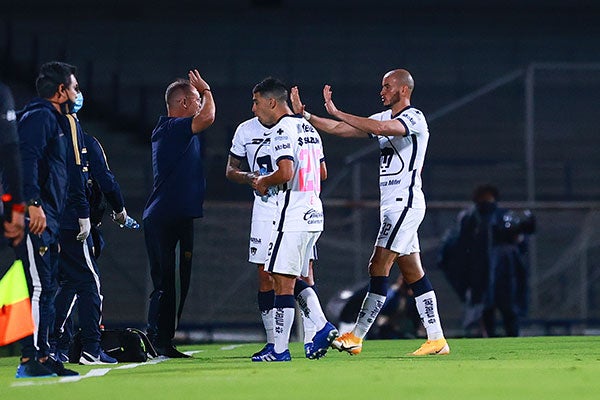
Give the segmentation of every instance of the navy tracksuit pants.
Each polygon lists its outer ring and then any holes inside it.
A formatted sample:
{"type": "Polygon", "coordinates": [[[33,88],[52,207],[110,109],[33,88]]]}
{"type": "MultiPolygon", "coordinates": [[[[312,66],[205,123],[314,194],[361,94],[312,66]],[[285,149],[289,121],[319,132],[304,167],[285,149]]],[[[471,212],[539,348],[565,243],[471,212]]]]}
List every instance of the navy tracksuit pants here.
{"type": "Polygon", "coordinates": [[[190,285],[191,267],[193,251],[194,230],[192,218],[182,218],[165,221],[149,217],[143,220],[146,245],[151,269],[151,276],[153,284],[153,290],[150,296],[147,333],[156,346],[163,347],[171,345],[180,318],[190,285]]]}
{"type": "Polygon", "coordinates": [[[100,341],[101,335],[100,330],[102,303],[102,297],[100,289],[100,283],[99,270],[93,254],[92,239],[90,235],[85,242],[81,242],[76,239],[78,231],[65,229],[61,229],[60,233],[59,286],[55,301],[56,317],[55,328],[53,334],[53,342],[63,342],[62,336],[66,334],[70,336],[70,332],[65,332],[73,307],[77,300],[78,318],[81,331],[82,350],[96,356],[100,353],[100,341]]]}
{"type": "Polygon", "coordinates": [[[33,318],[35,327],[33,335],[26,337],[20,341],[22,348],[22,358],[42,358],[48,356],[50,351],[49,336],[52,331],[55,316],[54,301],[56,290],[56,282],[58,270],[58,239],[46,229],[41,236],[31,234],[27,231],[24,239],[16,249],[17,258],[22,259],[31,300],[33,318]]]}

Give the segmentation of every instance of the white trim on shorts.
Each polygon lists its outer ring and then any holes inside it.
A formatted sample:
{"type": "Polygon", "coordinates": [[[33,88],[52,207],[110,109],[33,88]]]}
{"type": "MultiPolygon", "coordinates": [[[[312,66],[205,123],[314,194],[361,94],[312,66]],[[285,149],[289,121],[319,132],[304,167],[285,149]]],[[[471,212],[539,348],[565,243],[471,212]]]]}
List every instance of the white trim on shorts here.
{"type": "Polygon", "coordinates": [[[309,259],[313,254],[312,250],[322,232],[313,232],[297,231],[289,232],[273,231],[273,236],[269,245],[269,250],[265,264],[265,271],[272,273],[282,274],[296,276],[308,276],[309,266],[309,259]]]}
{"type": "Polygon", "coordinates": [[[382,212],[380,229],[375,244],[377,246],[388,249],[401,255],[407,255],[413,253],[420,252],[420,248],[417,231],[425,215],[425,209],[418,209],[406,207],[396,210],[389,210],[382,212]]]}

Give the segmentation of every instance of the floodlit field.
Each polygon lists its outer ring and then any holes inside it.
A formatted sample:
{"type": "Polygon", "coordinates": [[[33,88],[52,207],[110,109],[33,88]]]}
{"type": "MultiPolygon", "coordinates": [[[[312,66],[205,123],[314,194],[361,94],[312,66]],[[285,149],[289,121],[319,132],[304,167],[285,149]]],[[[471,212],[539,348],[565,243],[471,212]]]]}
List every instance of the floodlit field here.
{"type": "Polygon", "coordinates": [[[449,341],[452,352],[447,356],[413,357],[406,355],[421,344],[418,340],[366,341],[360,356],[351,356],[331,350],[324,359],[313,361],[304,358],[301,343],[293,343],[291,349],[293,360],[287,363],[251,363],[249,355],[260,348],[260,344],[221,344],[182,346],[183,351],[194,352],[191,360],[155,360],[142,364],[122,364],[113,367],[69,365],[82,374],[77,380],[60,378],[14,379],[18,359],[14,357],[0,358],[0,399],[78,399],[82,400],[163,399],[409,399],[421,400],[430,399],[545,399],[600,399],[600,337],[536,337],[508,339],[454,339],[449,341]]]}

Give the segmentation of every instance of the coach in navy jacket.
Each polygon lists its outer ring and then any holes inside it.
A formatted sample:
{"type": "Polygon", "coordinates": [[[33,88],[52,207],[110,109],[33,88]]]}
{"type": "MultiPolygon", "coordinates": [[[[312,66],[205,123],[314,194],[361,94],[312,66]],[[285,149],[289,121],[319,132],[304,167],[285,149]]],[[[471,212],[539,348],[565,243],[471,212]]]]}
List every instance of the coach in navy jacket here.
{"type": "Polygon", "coordinates": [[[189,80],[179,80],[169,85],[165,94],[168,116],[160,118],[152,134],[153,189],[145,207],[143,218],[146,243],[154,289],[151,295],[148,316],[148,333],[160,355],[176,358],[188,357],[173,347],[172,342],[189,287],[193,249],[193,220],[202,216],[205,184],[202,167],[201,144],[198,134],[213,124],[215,116],[215,106],[209,86],[200,76],[198,70],[189,71],[189,80]]]}

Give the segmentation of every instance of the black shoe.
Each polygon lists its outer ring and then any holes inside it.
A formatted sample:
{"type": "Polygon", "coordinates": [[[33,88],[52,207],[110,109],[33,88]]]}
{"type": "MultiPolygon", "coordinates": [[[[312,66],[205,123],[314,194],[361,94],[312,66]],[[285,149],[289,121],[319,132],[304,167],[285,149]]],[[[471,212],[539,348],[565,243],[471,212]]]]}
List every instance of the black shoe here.
{"type": "Polygon", "coordinates": [[[58,375],[43,365],[38,361],[32,358],[25,362],[21,362],[18,367],[16,374],[16,378],[23,378],[46,377],[54,377],[58,375]]]}
{"type": "Polygon", "coordinates": [[[41,364],[45,367],[53,372],[59,376],[76,376],[80,374],[75,371],[65,368],[62,362],[57,361],[50,357],[48,357],[46,361],[41,364]]]}
{"type": "Polygon", "coordinates": [[[155,346],[156,353],[160,356],[164,356],[170,358],[191,358],[191,356],[183,353],[179,351],[172,345],[167,345],[169,346],[155,346]]]}

